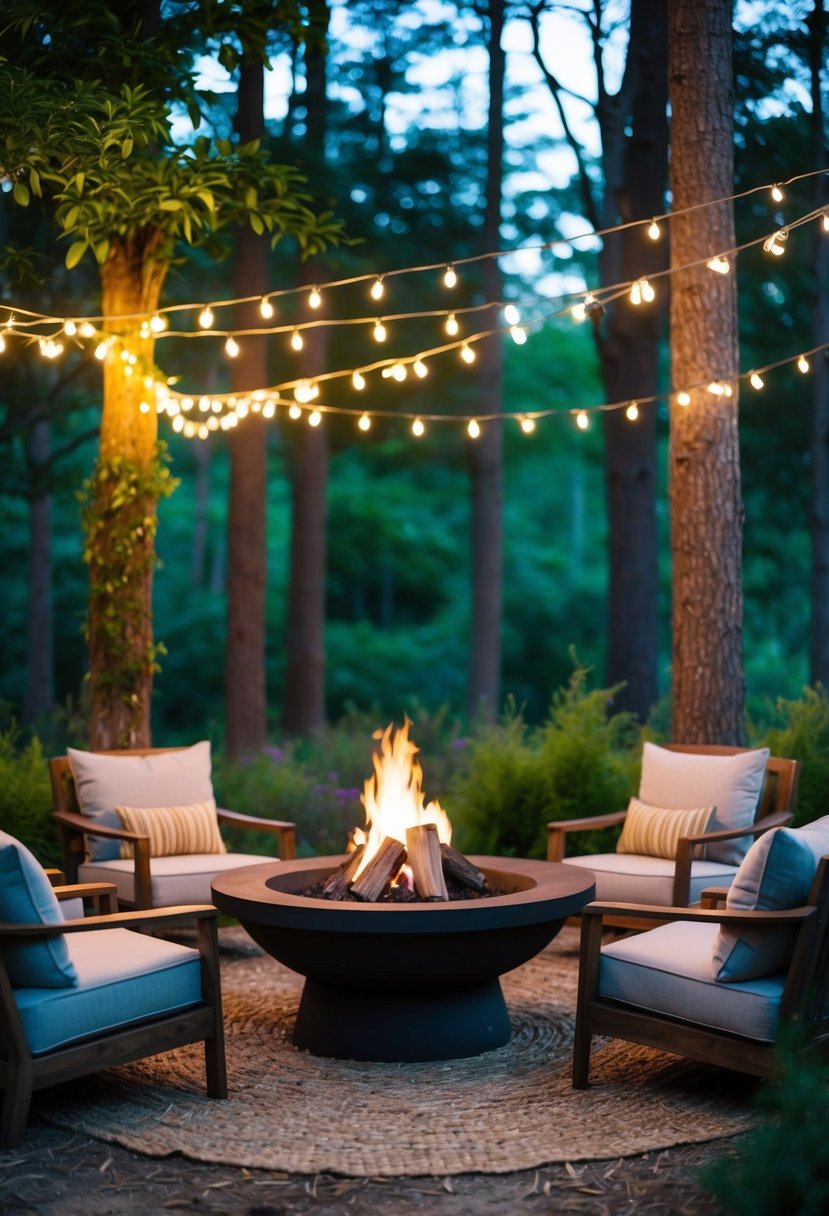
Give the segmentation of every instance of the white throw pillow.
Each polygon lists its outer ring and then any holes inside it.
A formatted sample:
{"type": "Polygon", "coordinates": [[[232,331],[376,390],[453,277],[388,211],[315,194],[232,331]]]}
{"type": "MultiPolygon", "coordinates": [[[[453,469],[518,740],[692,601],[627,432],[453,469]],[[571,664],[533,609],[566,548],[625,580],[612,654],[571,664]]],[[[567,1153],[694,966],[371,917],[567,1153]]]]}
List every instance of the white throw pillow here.
{"type": "MultiPolygon", "coordinates": [[[[769,748],[749,750],[729,756],[712,756],[695,753],[675,752],[648,742],[644,742],[639,797],[641,801],[659,807],[679,809],[690,807],[714,806],[717,810],[708,827],[711,832],[732,828],[746,827],[753,824],[763,785],[769,748]]],[[[743,837],[706,846],[706,859],[738,866],[751,845],[751,837],[743,837]]]]}
{"type": "MultiPolygon", "coordinates": [[[[801,828],[780,828],[766,833],[755,842],[739,867],[727,896],[726,907],[735,910],[773,911],[797,907],[806,903],[820,858],[829,853],[829,815],[801,828]]],[[[715,979],[724,982],[734,982],[764,977],[786,969],[790,960],[795,933],[794,927],[782,926],[775,928],[721,928],[713,946],[713,971],[715,979]]]]}
{"type": "MultiPolygon", "coordinates": [[[[78,801],[83,814],[106,826],[121,827],[115,808],[118,804],[136,807],[178,806],[214,800],[211,776],[211,746],[209,741],[201,741],[187,748],[145,756],[110,755],[67,749],[73,773],[78,801]]],[[[110,860],[120,855],[120,841],[99,838],[90,840],[89,860],[110,860]]]]}

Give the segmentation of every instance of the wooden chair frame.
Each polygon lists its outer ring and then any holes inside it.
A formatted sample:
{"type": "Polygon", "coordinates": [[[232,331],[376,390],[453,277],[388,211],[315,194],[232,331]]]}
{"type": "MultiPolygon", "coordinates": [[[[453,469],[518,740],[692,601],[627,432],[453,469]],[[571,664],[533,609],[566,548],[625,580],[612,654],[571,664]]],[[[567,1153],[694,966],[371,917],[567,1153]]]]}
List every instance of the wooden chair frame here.
{"type": "MultiPolygon", "coordinates": [[[[720,830],[681,838],[677,846],[672,901],[673,907],[688,907],[690,900],[691,865],[695,846],[748,836],[758,837],[768,830],[788,824],[793,819],[797,798],[800,761],[769,756],[766,767],[766,773],[754,823],[740,828],[720,830]]],[[[551,861],[564,861],[568,835],[624,824],[627,810],[602,815],[547,823],[548,841],[547,858],[551,861]]],[[[667,750],[703,755],[720,756],[740,754],[747,749],[722,745],[671,744],[664,745],[667,750]]]]}
{"type": "Polygon", "coordinates": [[[9,978],[0,953],[0,1041],[3,1045],[0,1060],[0,1087],[4,1091],[0,1125],[0,1149],[14,1149],[23,1139],[33,1091],[196,1041],[204,1041],[207,1094],[216,1098],[227,1098],[226,1068],[220,982],[216,908],[205,905],[178,906],[154,911],[115,912],[116,898],[113,884],[97,883],[56,887],[55,892],[60,900],[85,895],[114,911],[53,925],[0,923],[0,939],[32,942],[70,933],[91,932],[121,927],[152,932],[178,928],[195,921],[201,965],[202,1001],[194,1006],[106,1032],[33,1056],[28,1046],[9,978]]]}
{"type": "MultiPolygon", "coordinates": [[[[643,930],[663,921],[689,921],[736,926],[767,927],[793,926],[798,931],[781,1003],[779,1027],[796,1026],[803,1045],[825,1050],[829,1043],[829,858],[822,859],[805,906],[784,911],[735,911],[715,906],[686,909],[619,903],[588,903],[582,914],[578,1000],[574,1043],[573,1088],[588,1087],[591,1042],[594,1035],[617,1037],[683,1056],[764,1077],[774,1076],[779,1065],[776,1045],[602,998],[599,994],[599,971],[604,920],[621,914],[638,921],[643,930]]],[[[720,888],[704,892],[703,905],[715,904],[724,897],[720,888]]]]}
{"type": "MultiPolygon", "coordinates": [[[[83,814],[78,801],[69,756],[59,756],[48,760],[53,802],[53,817],[56,821],[60,838],[64,872],[69,882],[77,882],[79,864],[84,861],[87,851],[86,837],[92,836],[129,842],[133,847],[135,870],[135,900],[133,904],[122,900],[120,905],[125,908],[147,909],[152,907],[149,837],[122,828],[99,825],[83,814]]],[[[218,822],[242,829],[266,832],[276,839],[276,855],[287,861],[296,857],[296,826],[292,822],[252,816],[217,807],[218,822]]],[[[95,754],[119,756],[150,756],[184,749],[176,748],[158,748],[99,752],[95,754]]]]}

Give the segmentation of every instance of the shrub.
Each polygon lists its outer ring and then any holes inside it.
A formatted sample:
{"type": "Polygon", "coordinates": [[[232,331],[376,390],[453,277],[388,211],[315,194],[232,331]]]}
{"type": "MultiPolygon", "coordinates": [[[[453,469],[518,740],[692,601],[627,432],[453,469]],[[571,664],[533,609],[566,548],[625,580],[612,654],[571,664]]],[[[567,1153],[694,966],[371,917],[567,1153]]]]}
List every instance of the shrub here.
{"type": "Polygon", "coordinates": [[[52,801],[47,762],[39,738],[33,737],[25,743],[17,728],[13,726],[0,733],[0,827],[26,844],[44,866],[60,866],[60,852],[58,835],[52,817],[52,801]]]}
{"type": "Polygon", "coordinates": [[[762,743],[771,749],[772,754],[801,760],[801,769],[795,825],[806,823],[829,813],[829,696],[824,688],[818,685],[814,687],[806,687],[800,699],[788,701],[781,698],[775,704],[775,715],[779,724],[768,730],[762,743]]]}

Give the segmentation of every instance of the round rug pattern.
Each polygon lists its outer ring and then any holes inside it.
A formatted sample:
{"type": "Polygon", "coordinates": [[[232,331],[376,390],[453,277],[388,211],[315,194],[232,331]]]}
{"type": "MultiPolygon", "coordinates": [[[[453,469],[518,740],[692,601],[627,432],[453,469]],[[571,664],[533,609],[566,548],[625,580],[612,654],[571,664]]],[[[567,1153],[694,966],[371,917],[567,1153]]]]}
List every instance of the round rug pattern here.
{"type": "Polygon", "coordinates": [[[576,930],[566,928],[540,956],[501,979],[514,1031],[508,1045],[470,1059],[410,1064],[370,1063],[327,1059],[296,1051],[290,1038],[303,980],[261,953],[240,929],[221,930],[222,972],[230,1099],[213,1101],[204,1094],[203,1051],[197,1044],[103,1073],[71,1088],[64,1086],[37,1096],[36,1109],[51,1122],[157,1157],[178,1152],[191,1159],[301,1173],[332,1172],[355,1177],[508,1172],[557,1162],[618,1157],[737,1134],[756,1124],[752,1079],[618,1041],[594,1044],[589,1090],[574,1091],[569,1080],[578,964],[576,930]]]}

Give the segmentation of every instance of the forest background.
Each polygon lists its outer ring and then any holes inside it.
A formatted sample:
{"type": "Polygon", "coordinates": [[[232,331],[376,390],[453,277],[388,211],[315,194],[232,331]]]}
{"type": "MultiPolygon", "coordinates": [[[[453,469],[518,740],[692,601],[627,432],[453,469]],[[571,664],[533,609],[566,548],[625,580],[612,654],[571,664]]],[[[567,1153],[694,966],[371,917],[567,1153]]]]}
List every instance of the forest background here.
{"type": "MultiPolygon", "coordinates": [[[[590,37],[584,39],[584,69],[571,81],[572,43],[546,25],[540,60],[532,54],[532,20],[594,25],[610,88],[625,53],[628,5],[506,7],[505,153],[499,248],[537,252],[499,258],[505,297],[519,305],[528,340],[504,343],[504,409],[513,415],[551,410],[528,435],[511,420],[504,428],[504,559],[500,703],[519,706],[523,722],[542,723],[556,691],[587,665],[601,684],[607,673],[608,539],[600,370],[589,324],[577,326],[562,306],[597,282],[597,241],[560,241],[590,229],[584,209],[584,178],[600,189],[603,172],[589,104],[569,95],[580,89],[597,97],[590,37]],[[583,408],[592,422],[584,432],[574,422],[583,408]]],[[[268,291],[421,265],[459,264],[480,250],[487,171],[486,23],[474,4],[332,3],[327,43],[327,130],[320,158],[308,155],[305,52],[280,34],[274,43],[266,144],[276,160],[299,165],[351,239],[304,265],[286,242],[268,257],[268,291]]],[[[325,612],[325,719],[383,726],[391,718],[439,719],[457,744],[469,729],[470,562],[469,441],[464,421],[479,410],[480,383],[456,360],[434,361],[428,383],[396,398],[408,412],[456,414],[458,423],[433,425],[417,440],[408,422],[378,419],[362,433],[351,416],[326,415],[328,516],[325,612]]],[[[10,344],[4,356],[0,547],[5,593],[0,695],[5,723],[22,722],[53,747],[83,738],[87,580],[77,495],[94,462],[100,398],[98,369],[91,358],[44,363],[10,344]],[[32,553],[32,513],[46,507],[51,521],[48,552],[32,553]],[[32,655],[46,648],[50,661],[33,682],[32,655]],[[38,579],[50,587],[47,598],[32,595],[38,579]]],[[[744,653],[749,719],[770,722],[778,699],[796,698],[814,677],[809,655],[811,392],[808,380],[787,364],[756,394],[746,388],[740,415],[743,502],[744,653]]],[[[155,635],[165,644],[152,709],[155,745],[224,738],[229,462],[225,435],[190,441],[163,426],[179,487],[160,504],[154,603],[155,635]]],[[[815,161],[807,22],[812,5],[738,4],[735,16],[735,194],[822,168],[815,161]]],[[[753,254],[739,260],[741,367],[767,365],[810,345],[815,287],[809,242],[794,235],[783,259],[753,254]]],[[[291,514],[298,427],[282,410],[267,431],[267,706],[271,736],[281,746],[286,709],[286,609],[292,557],[291,514]]],[[[63,254],[33,210],[2,206],[4,246],[35,250],[29,265],[5,255],[0,265],[3,299],[72,316],[95,310],[93,271],[53,272],[63,254]]],[[[666,486],[667,406],[657,407],[658,647],[660,697],[670,692],[670,572],[666,486]]],[[[196,251],[170,271],[163,303],[233,298],[233,264],[196,251]]],[[[226,389],[228,372],[220,348],[170,338],[158,358],[192,392],[226,389]]],[[[784,204],[754,193],[735,205],[738,245],[813,206],[814,184],[808,179],[788,187],[784,204]]],[[[447,307],[437,272],[394,282],[395,312],[447,307]]],[[[355,366],[370,356],[370,337],[333,330],[329,354],[332,365],[355,366]]],[[[230,138],[237,105],[234,75],[210,99],[214,127],[230,138]]],[[[287,378],[293,357],[285,341],[269,349],[271,379],[287,378]]],[[[661,392],[668,393],[667,344],[663,333],[661,392]]],[[[435,345],[434,322],[423,322],[423,346],[435,345]]],[[[652,710],[652,729],[667,721],[665,704],[652,710]]],[[[459,303],[476,301],[461,279],[459,303]]],[[[328,398],[345,403],[349,390],[334,388],[328,398]]]]}

